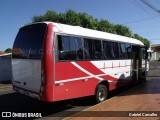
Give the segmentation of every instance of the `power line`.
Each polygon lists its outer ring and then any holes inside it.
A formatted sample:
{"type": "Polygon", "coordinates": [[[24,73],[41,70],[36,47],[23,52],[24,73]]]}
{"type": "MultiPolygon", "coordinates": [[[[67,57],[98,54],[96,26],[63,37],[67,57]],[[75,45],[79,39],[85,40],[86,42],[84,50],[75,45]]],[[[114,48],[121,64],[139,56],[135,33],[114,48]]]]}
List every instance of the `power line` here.
{"type": "Polygon", "coordinates": [[[157,22],[159,23],[160,22],[156,19],[154,18],[159,17],[160,17],[159,15],[153,16],[149,14],[147,10],[144,9],[138,2],[134,0],[135,1],[129,0],[128,1],[136,6],[140,7],[145,13],[146,11],[146,15],[147,13],[150,17],[145,18],[137,20],[131,21],[123,24],[128,24],[135,23],[147,20],[152,19],[153,19],[157,22]]]}
{"type": "MultiPolygon", "coordinates": [[[[156,16],[154,16],[141,19],[132,21],[125,23],[123,24],[128,24],[135,23],[147,20],[152,19],[160,16],[158,15],[156,16]]],[[[157,22],[158,22],[158,21],[157,20],[157,22]]]]}
{"type": "Polygon", "coordinates": [[[140,1],[150,8],[158,13],[160,13],[160,10],[153,6],[152,4],[145,0],[140,0],[140,1]]]}
{"type": "Polygon", "coordinates": [[[138,6],[139,7],[145,12],[147,13],[145,14],[147,14],[152,18],[157,21],[158,20],[154,19],[154,17],[143,7],[140,3],[135,0],[134,1],[138,6]]]}

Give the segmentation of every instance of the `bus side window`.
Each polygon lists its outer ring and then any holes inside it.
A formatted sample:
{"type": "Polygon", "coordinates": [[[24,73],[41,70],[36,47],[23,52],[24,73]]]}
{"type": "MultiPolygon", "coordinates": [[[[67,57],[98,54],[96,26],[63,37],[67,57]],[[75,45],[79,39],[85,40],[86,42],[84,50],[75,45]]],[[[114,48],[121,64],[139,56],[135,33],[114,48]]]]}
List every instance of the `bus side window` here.
{"type": "Polygon", "coordinates": [[[120,58],[125,59],[126,59],[126,48],[124,43],[120,43],[119,47],[120,45],[120,58]]]}
{"type": "Polygon", "coordinates": [[[123,59],[130,59],[131,57],[131,44],[125,43],[121,43],[119,44],[120,48],[120,58],[123,59]]]}
{"type": "Polygon", "coordinates": [[[114,59],[118,59],[119,57],[119,50],[118,43],[106,41],[103,41],[103,47],[104,59],[113,60],[114,59]]]}
{"type": "Polygon", "coordinates": [[[89,41],[85,39],[84,40],[84,53],[85,59],[90,59],[89,46],[89,42],[88,44],[89,41]]]}
{"type": "Polygon", "coordinates": [[[119,59],[119,50],[118,43],[114,42],[110,42],[110,49],[111,59],[119,59]]]}
{"type": "Polygon", "coordinates": [[[83,51],[82,42],[80,37],[71,37],[69,38],[73,40],[70,41],[70,45],[71,51],[75,52],[75,55],[73,56],[75,56],[77,60],[82,59],[83,59],[83,51]]]}
{"type": "Polygon", "coordinates": [[[101,41],[99,40],[94,40],[94,59],[102,59],[103,58],[102,54],[102,50],[101,41]]]}
{"type": "Polygon", "coordinates": [[[84,49],[85,55],[85,59],[94,59],[94,44],[93,40],[89,39],[84,39],[84,49]]]}
{"type": "Polygon", "coordinates": [[[83,59],[83,51],[82,51],[83,49],[81,39],[80,37],[64,36],[60,35],[58,37],[58,46],[59,56],[59,60],[76,60],[83,59]]]}
{"type": "Polygon", "coordinates": [[[125,43],[127,53],[128,59],[131,59],[132,53],[132,51],[131,53],[132,49],[131,44],[125,43]]]}
{"type": "Polygon", "coordinates": [[[58,36],[58,41],[59,55],[59,60],[68,60],[69,58],[68,51],[69,53],[69,37],[65,36],[58,36]]]}
{"type": "Polygon", "coordinates": [[[85,59],[91,59],[95,60],[102,59],[103,58],[102,53],[101,41],[99,40],[85,39],[84,40],[84,47],[85,59]]]}

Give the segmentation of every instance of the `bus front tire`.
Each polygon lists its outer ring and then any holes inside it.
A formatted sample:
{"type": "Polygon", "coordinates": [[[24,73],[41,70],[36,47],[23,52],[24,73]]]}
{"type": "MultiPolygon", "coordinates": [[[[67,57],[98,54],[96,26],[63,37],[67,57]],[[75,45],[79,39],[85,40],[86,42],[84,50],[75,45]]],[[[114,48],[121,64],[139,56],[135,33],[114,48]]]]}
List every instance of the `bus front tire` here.
{"type": "Polygon", "coordinates": [[[96,93],[95,92],[96,103],[98,103],[102,102],[106,100],[108,96],[108,90],[106,86],[101,84],[97,86],[96,93]]]}

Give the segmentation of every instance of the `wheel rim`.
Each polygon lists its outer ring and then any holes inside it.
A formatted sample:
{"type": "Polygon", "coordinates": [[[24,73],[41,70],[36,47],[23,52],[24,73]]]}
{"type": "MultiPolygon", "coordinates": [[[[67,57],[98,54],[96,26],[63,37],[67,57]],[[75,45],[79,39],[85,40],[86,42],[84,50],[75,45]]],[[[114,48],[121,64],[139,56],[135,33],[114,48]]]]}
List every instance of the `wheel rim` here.
{"type": "Polygon", "coordinates": [[[100,101],[104,101],[106,97],[106,94],[105,89],[101,88],[103,89],[100,89],[98,96],[99,94],[99,99],[100,101]]]}

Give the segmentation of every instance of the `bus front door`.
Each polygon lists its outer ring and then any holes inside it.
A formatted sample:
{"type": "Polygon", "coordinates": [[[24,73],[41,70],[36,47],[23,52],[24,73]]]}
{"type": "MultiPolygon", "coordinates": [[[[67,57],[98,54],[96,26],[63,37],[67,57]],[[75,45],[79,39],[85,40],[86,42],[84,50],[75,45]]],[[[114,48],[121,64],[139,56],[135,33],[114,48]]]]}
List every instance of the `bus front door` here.
{"type": "Polygon", "coordinates": [[[143,81],[147,80],[146,79],[146,73],[148,68],[147,67],[148,56],[147,53],[147,48],[145,47],[141,47],[141,57],[142,65],[140,66],[142,66],[140,79],[143,81]]]}
{"type": "Polygon", "coordinates": [[[141,54],[140,50],[141,52],[140,48],[141,50],[140,46],[134,46],[133,44],[132,49],[132,80],[134,81],[138,81],[140,76],[141,76],[142,66],[141,54]]]}
{"type": "Polygon", "coordinates": [[[136,46],[133,45],[132,48],[132,80],[136,81],[140,81],[138,82],[145,80],[146,78],[146,71],[147,67],[146,69],[147,63],[146,56],[147,54],[146,47],[136,46]]]}

